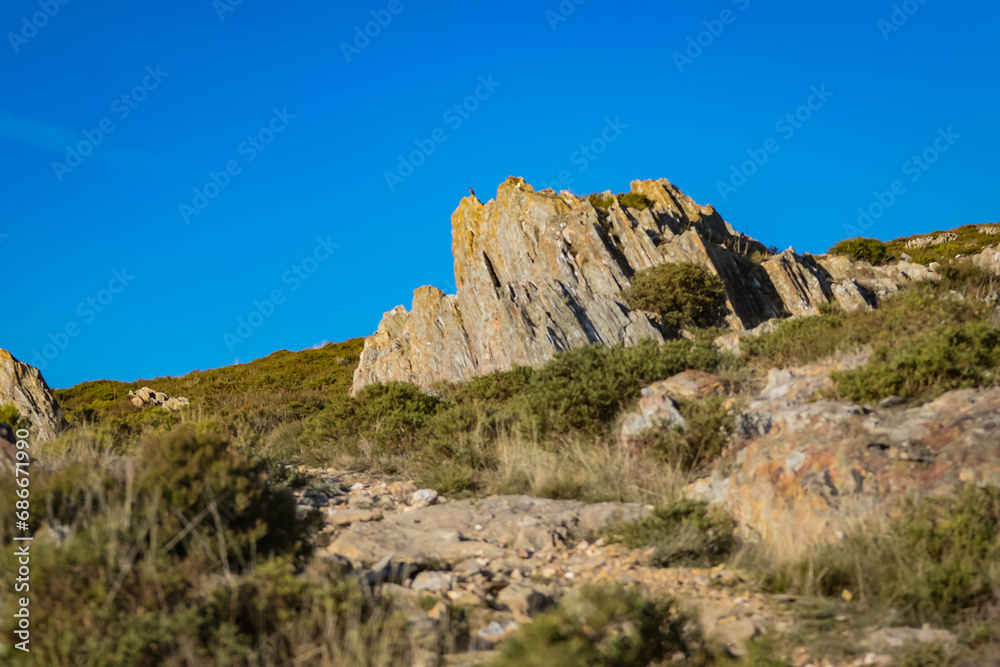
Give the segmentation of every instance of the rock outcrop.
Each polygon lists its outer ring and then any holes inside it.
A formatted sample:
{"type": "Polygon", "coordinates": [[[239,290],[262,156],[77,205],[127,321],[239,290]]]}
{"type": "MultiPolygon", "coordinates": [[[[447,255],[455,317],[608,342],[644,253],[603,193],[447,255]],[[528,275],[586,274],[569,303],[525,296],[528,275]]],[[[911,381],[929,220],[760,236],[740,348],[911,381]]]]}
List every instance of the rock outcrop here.
{"type": "Polygon", "coordinates": [[[368,338],[354,377],[353,391],[369,383],[399,380],[426,386],[440,380],[459,381],[516,365],[540,366],[559,351],[592,343],[633,344],[648,338],[659,340],[677,335],[654,314],[630,309],[620,294],[636,272],[664,262],[691,262],[704,265],[723,279],[727,293],[725,323],[735,331],[748,331],[778,316],[815,314],[821,304],[835,303],[848,310],[873,307],[880,295],[896,290],[901,283],[932,276],[927,268],[905,262],[889,267],[875,267],[838,258],[813,257],[788,250],[771,258],[762,244],[736,231],[710,206],[699,206],[667,180],[633,181],[630,189],[649,206],[632,209],[607,192],[601,202],[550,189],[537,192],[521,178],[510,177],[499,187],[496,199],[484,204],[474,197],[464,198],[452,216],[453,252],[457,293],[451,296],[429,286],[416,289],[410,312],[401,305],[386,313],[376,332],[368,338]]]}
{"type": "MultiPolygon", "coordinates": [[[[881,521],[905,498],[932,495],[948,496],[966,483],[1000,485],[1000,387],[952,391],[918,407],[874,407],[824,399],[823,390],[832,387],[829,371],[860,366],[865,360],[865,354],[796,368],[771,370],[767,386],[751,401],[736,423],[743,443],[735,457],[720,462],[710,477],[694,483],[688,490],[692,496],[723,505],[742,525],[785,555],[796,555],[819,543],[834,541],[859,523],[881,521]]],[[[884,401],[887,406],[899,401],[884,401]]]]}
{"type": "Polygon", "coordinates": [[[154,390],[148,387],[143,387],[137,391],[129,390],[128,395],[133,406],[141,408],[147,405],[158,406],[170,411],[177,411],[190,405],[189,399],[182,397],[169,397],[165,393],[154,390]]]}
{"type": "Polygon", "coordinates": [[[14,358],[7,350],[0,349],[0,403],[9,403],[15,405],[22,417],[30,421],[33,441],[40,442],[53,439],[65,428],[66,424],[52,391],[46,383],[39,370],[14,358]]]}

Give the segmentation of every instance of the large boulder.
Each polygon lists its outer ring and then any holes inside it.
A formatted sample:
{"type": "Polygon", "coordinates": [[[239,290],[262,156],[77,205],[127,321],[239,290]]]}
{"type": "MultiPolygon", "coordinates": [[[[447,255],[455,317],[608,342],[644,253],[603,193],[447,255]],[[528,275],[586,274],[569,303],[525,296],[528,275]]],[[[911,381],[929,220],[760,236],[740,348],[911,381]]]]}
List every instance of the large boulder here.
{"type": "Polygon", "coordinates": [[[865,357],[859,356],[792,369],[772,371],[768,383],[738,419],[739,453],[721,462],[710,476],[689,486],[688,494],[724,506],[749,532],[787,556],[802,553],[818,543],[836,540],[859,523],[876,523],[888,517],[893,508],[909,497],[949,495],[967,483],[1000,485],[1000,387],[951,391],[923,406],[880,408],[824,399],[822,391],[830,386],[829,371],[859,366],[865,357]]]}
{"type": "Polygon", "coordinates": [[[14,404],[21,416],[31,423],[31,437],[34,442],[41,442],[55,438],[67,425],[51,390],[37,368],[19,361],[6,350],[0,348],[0,403],[14,404]]]}

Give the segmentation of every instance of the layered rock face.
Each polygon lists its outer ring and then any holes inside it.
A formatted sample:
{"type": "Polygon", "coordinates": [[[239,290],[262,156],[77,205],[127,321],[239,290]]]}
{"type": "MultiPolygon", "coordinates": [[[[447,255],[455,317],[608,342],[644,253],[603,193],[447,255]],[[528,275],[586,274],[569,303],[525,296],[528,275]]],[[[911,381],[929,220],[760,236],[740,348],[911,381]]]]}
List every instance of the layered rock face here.
{"type": "Polygon", "coordinates": [[[608,208],[596,206],[587,198],[546,190],[537,192],[521,178],[510,177],[499,187],[496,199],[484,204],[472,196],[463,199],[452,217],[453,250],[457,295],[447,295],[432,286],[416,289],[410,312],[400,305],[385,314],[377,332],[368,338],[354,377],[353,391],[369,383],[399,380],[426,386],[438,381],[460,381],[517,365],[541,366],[557,352],[591,343],[634,344],[647,337],[658,341],[676,334],[653,314],[630,309],[620,294],[637,271],[665,262],[691,262],[704,265],[721,277],[726,287],[726,325],[737,331],[747,331],[777,316],[814,314],[823,303],[836,303],[848,310],[873,307],[879,296],[897,289],[899,284],[934,275],[920,265],[902,263],[889,267],[858,266],[842,258],[816,258],[789,250],[756,264],[750,257],[767,254],[762,244],[737,232],[710,206],[699,206],[667,180],[633,181],[630,189],[652,203],[642,210],[623,206],[607,191],[608,208]]]}
{"type": "Polygon", "coordinates": [[[65,422],[51,390],[46,383],[38,369],[17,360],[7,351],[0,348],[0,403],[9,403],[14,405],[23,417],[29,419],[32,425],[32,438],[37,442],[55,438],[64,427],[65,422]]]}

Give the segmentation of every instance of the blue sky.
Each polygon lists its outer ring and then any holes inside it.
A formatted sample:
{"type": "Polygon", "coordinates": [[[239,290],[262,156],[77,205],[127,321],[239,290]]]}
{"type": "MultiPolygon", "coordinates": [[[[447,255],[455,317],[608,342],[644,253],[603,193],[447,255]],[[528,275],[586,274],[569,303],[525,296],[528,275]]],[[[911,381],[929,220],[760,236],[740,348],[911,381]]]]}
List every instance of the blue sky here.
{"type": "Polygon", "coordinates": [[[0,247],[7,308],[0,346],[41,368],[52,386],[102,378],[129,380],[214,367],[373,332],[383,312],[410,301],[413,288],[428,283],[453,291],[449,216],[469,186],[487,200],[507,175],[521,175],[537,188],[558,183],[578,193],[627,190],[630,179],[667,177],[700,203],[713,203],[734,226],[769,244],[818,253],[856,230],[885,239],[921,231],[1000,220],[996,198],[1000,56],[995,37],[1000,8],[996,3],[818,1],[807,3],[717,0],[698,3],[485,0],[475,3],[404,0],[342,3],[211,0],[135,3],[10,0],[0,11],[0,205],[0,247]],[[878,214],[857,228],[858,207],[878,214]]]}

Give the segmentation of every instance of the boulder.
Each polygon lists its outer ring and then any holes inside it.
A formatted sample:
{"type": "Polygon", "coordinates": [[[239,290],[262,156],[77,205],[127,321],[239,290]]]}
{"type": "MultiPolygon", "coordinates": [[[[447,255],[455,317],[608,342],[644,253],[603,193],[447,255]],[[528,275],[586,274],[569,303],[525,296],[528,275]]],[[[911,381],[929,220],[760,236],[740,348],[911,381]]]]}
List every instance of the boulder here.
{"type": "Polygon", "coordinates": [[[709,477],[688,486],[689,495],[722,505],[751,534],[790,556],[802,553],[818,543],[835,541],[858,523],[879,524],[901,500],[915,496],[949,495],[968,483],[1000,485],[1000,387],[951,391],[921,406],[879,408],[817,398],[817,392],[827,385],[830,369],[857,367],[865,357],[854,358],[771,372],[770,380],[737,421],[737,430],[742,440],[735,461],[730,458],[719,464],[709,477]]]}
{"type": "Polygon", "coordinates": [[[0,349],[0,403],[13,404],[22,416],[30,422],[31,439],[35,442],[41,442],[53,439],[66,428],[67,424],[51,390],[37,368],[19,361],[6,350],[0,349]]]}

